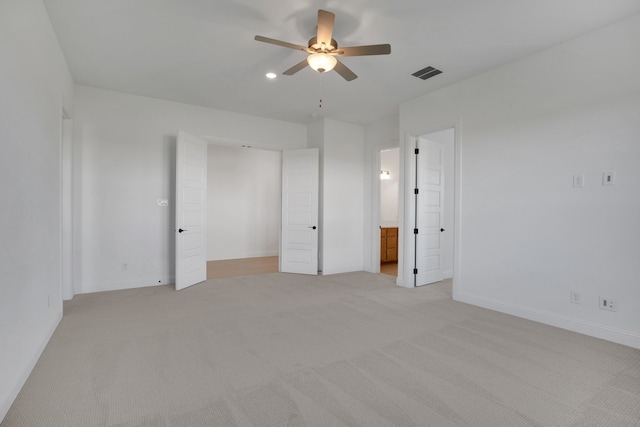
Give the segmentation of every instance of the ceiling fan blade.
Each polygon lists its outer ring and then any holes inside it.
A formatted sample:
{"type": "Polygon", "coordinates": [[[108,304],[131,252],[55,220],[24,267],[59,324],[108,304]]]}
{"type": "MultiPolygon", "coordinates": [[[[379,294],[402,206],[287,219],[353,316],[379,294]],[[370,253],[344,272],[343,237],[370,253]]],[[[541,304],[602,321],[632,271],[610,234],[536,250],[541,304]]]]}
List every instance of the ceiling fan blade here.
{"type": "Polygon", "coordinates": [[[297,50],[301,50],[306,52],[310,52],[308,48],[303,46],[290,43],[257,35],[253,38],[257,41],[263,42],[292,49],[297,50]]]}
{"type": "Polygon", "coordinates": [[[335,14],[331,12],[323,10],[318,10],[317,33],[317,43],[323,43],[327,46],[331,46],[332,36],[333,29],[335,20],[335,14]]]}
{"type": "Polygon", "coordinates": [[[351,81],[357,78],[357,75],[347,67],[341,62],[338,60],[334,68],[335,71],[347,81],[351,81]]]}
{"type": "Polygon", "coordinates": [[[336,54],[339,56],[358,56],[375,55],[379,55],[390,54],[391,50],[390,44],[379,44],[377,45],[370,45],[362,46],[346,47],[337,49],[336,54]]]}
{"type": "Polygon", "coordinates": [[[289,69],[283,72],[284,75],[292,75],[305,68],[308,64],[307,60],[306,59],[295,65],[289,69]]]}

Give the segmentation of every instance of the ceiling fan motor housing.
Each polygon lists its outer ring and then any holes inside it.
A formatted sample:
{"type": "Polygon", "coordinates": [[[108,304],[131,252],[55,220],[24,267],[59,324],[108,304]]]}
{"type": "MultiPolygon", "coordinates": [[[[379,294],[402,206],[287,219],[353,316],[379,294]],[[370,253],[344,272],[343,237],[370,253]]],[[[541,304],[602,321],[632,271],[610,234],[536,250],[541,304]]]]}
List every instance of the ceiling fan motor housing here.
{"type": "Polygon", "coordinates": [[[332,38],[331,40],[331,44],[327,46],[326,44],[320,43],[317,42],[317,36],[311,38],[308,43],[308,48],[316,52],[321,52],[330,53],[334,51],[338,48],[338,44],[336,40],[332,38]]]}

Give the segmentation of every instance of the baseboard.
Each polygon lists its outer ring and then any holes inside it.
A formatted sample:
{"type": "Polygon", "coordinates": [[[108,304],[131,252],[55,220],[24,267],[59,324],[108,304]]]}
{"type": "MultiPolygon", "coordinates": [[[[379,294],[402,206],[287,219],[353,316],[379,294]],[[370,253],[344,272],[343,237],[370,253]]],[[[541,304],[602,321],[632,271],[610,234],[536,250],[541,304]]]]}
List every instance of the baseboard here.
{"type": "Polygon", "coordinates": [[[248,258],[257,258],[264,257],[279,256],[279,251],[275,250],[277,251],[256,252],[250,253],[245,257],[248,258]]]}
{"type": "Polygon", "coordinates": [[[226,255],[222,258],[218,257],[210,257],[212,258],[207,257],[207,261],[224,261],[238,259],[244,259],[257,258],[268,257],[279,256],[279,251],[261,251],[259,252],[252,252],[241,254],[226,255]]]}
{"type": "Polygon", "coordinates": [[[139,288],[164,285],[175,283],[175,276],[165,276],[158,278],[140,279],[125,281],[109,282],[105,282],[92,285],[84,286],[78,294],[120,290],[139,288]]]}
{"type": "Polygon", "coordinates": [[[345,273],[361,271],[363,271],[363,267],[362,265],[359,265],[355,266],[347,266],[328,268],[324,267],[322,271],[322,275],[329,275],[345,273]]]}
{"type": "Polygon", "coordinates": [[[489,309],[507,314],[575,332],[635,348],[640,349],[640,335],[634,332],[608,327],[603,325],[553,313],[505,303],[501,301],[471,295],[454,291],[453,296],[454,300],[489,309]]]}
{"type": "Polygon", "coordinates": [[[56,316],[52,325],[42,339],[37,348],[35,353],[28,361],[22,373],[18,378],[16,383],[9,387],[8,394],[0,396],[0,422],[1,424],[13,403],[30,375],[43,352],[58,326],[62,318],[62,310],[56,316]]]}

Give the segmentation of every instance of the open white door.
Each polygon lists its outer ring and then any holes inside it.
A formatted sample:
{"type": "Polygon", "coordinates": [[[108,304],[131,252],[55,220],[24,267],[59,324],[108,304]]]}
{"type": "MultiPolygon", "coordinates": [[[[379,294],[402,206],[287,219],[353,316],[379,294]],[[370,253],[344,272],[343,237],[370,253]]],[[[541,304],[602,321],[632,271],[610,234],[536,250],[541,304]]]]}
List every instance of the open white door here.
{"type": "Polygon", "coordinates": [[[177,291],[206,280],[206,202],[207,180],[207,143],[199,138],[180,131],[177,140],[176,171],[176,274],[175,282],[177,291]]]}
{"type": "Polygon", "coordinates": [[[417,233],[415,237],[416,265],[415,286],[420,286],[443,280],[441,238],[443,218],[444,170],[443,171],[445,144],[419,138],[417,145],[418,151],[416,165],[416,187],[418,191],[416,198],[416,225],[417,233]]]}
{"type": "Polygon", "coordinates": [[[282,214],[280,252],[280,272],[318,275],[318,199],[319,149],[315,149],[284,150],[282,160],[282,214]]]}

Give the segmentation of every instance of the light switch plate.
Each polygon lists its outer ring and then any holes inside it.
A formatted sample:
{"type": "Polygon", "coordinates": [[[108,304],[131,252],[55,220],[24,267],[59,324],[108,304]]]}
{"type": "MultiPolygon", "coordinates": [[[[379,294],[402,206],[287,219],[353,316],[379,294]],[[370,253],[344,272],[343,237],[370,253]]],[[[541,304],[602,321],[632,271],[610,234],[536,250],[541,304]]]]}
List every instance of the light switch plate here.
{"type": "Polygon", "coordinates": [[[613,186],[615,183],[615,173],[613,172],[604,172],[603,174],[603,178],[602,185],[605,186],[613,186]]]}
{"type": "Polygon", "coordinates": [[[573,175],[573,187],[576,188],[580,188],[584,187],[584,174],[575,174],[577,175],[573,175]]]}

